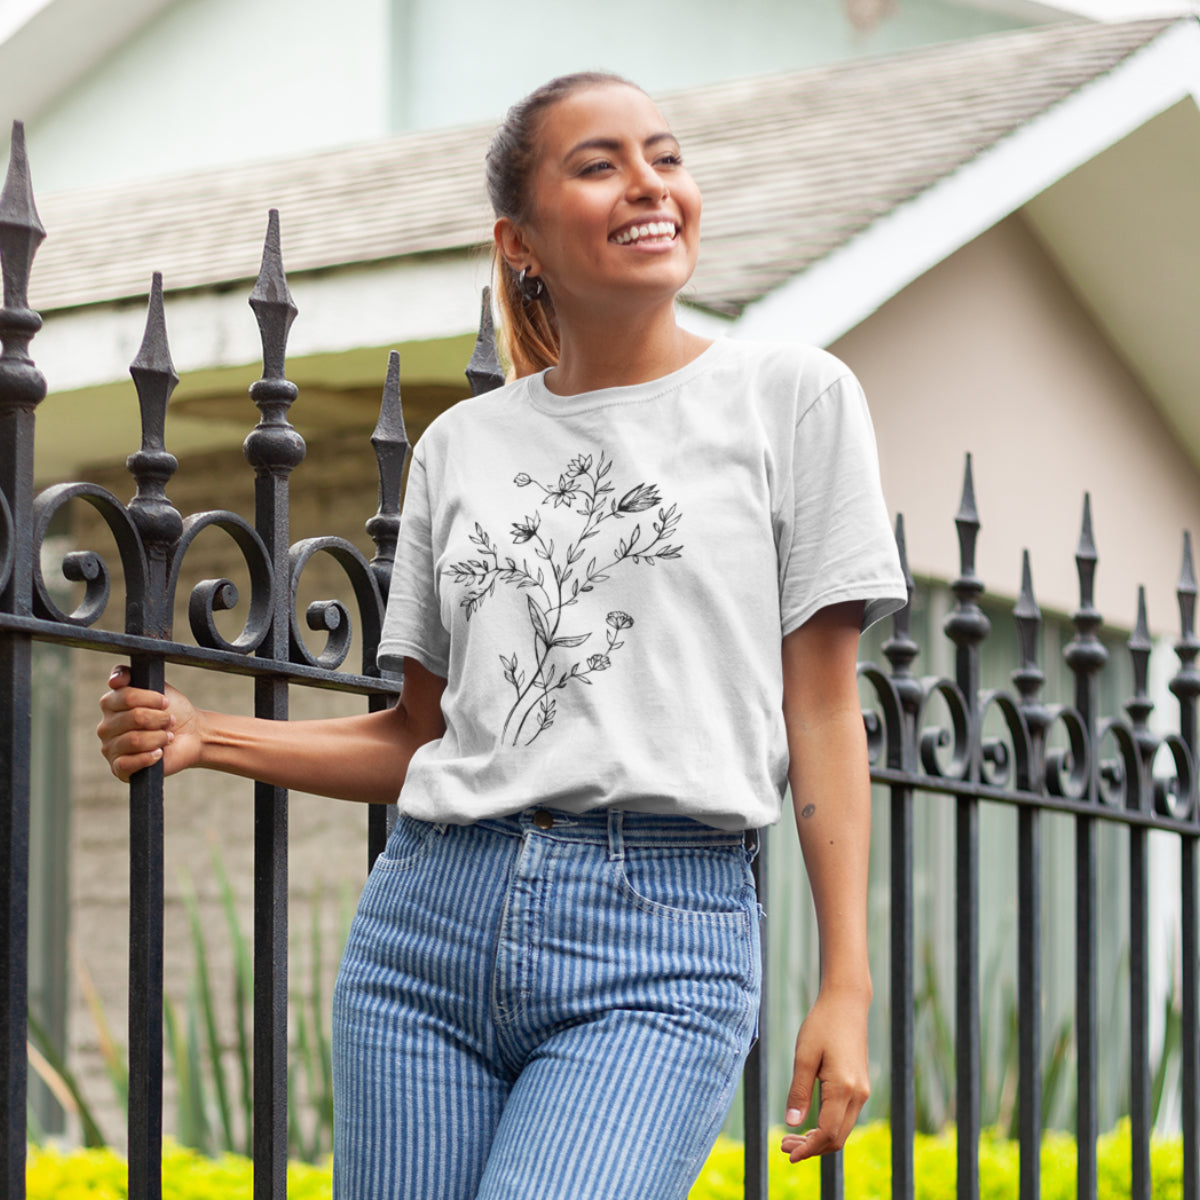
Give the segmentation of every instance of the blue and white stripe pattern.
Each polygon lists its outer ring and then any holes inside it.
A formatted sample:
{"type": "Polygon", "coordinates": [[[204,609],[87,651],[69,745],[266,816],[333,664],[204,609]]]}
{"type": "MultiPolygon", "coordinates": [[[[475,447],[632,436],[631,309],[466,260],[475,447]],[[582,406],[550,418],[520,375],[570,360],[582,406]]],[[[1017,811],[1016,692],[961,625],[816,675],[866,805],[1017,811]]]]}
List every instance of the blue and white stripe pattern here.
{"type": "Polygon", "coordinates": [[[684,1200],[728,1109],[756,1023],[760,981],[758,909],[743,835],[709,828],[687,818],[616,812],[576,814],[529,810],[515,816],[462,826],[439,826],[401,817],[364,890],[334,993],[335,1142],[334,1195],[343,1200],[684,1200]]]}

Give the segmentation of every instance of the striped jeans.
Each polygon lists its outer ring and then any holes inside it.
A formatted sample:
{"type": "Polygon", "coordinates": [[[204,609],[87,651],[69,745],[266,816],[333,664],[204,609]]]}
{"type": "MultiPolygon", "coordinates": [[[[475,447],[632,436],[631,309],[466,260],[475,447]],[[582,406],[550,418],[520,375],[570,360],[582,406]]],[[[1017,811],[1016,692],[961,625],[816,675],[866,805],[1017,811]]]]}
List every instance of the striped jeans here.
{"type": "Polygon", "coordinates": [[[599,811],[577,815],[532,809],[515,816],[464,826],[431,825],[402,815],[365,885],[334,992],[335,1199],[344,1200],[684,1200],[722,1124],[754,1033],[760,988],[759,915],[749,866],[757,838],[712,829],[686,818],[599,811]]]}

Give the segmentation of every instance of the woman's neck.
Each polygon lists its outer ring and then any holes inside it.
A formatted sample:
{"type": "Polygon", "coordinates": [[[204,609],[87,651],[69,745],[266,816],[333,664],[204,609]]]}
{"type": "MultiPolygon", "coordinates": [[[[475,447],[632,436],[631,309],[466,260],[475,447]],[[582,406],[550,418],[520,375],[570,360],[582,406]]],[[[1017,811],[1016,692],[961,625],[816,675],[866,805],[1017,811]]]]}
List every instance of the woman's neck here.
{"type": "Polygon", "coordinates": [[[635,325],[626,318],[609,322],[596,321],[594,315],[584,324],[560,320],[560,356],[558,365],[546,373],[545,384],[550,391],[561,396],[570,396],[605,388],[638,384],[660,378],[688,364],[710,345],[710,341],[680,328],[676,322],[673,306],[635,325]]]}

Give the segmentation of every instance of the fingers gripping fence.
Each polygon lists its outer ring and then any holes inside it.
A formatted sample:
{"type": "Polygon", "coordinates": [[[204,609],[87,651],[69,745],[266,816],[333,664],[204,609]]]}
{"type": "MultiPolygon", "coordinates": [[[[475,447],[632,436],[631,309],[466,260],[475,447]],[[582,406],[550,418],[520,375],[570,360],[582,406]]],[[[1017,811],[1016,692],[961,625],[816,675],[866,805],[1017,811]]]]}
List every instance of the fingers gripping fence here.
{"type": "MultiPolygon", "coordinates": [[[[152,280],[145,338],[131,369],[142,416],[142,446],[127,461],[137,492],[127,506],[102,487],[76,482],[33,491],[34,414],[47,389],[27,350],[42,321],[26,304],[31,261],[42,238],[18,124],[0,207],[0,715],[0,876],[6,901],[0,936],[4,1198],[24,1197],[32,643],[36,640],[129,655],[136,686],[161,688],[167,662],[252,676],[258,716],[286,720],[291,683],[361,693],[373,711],[393,702],[400,681],[382,675],[374,663],[399,527],[401,475],[409,449],[401,413],[398,355],[391,354],[373,443],[379,467],[379,507],[365,528],[377,548],[371,561],[340,537],[289,538],[289,483],[306,447],[287,417],[298,390],[285,376],[285,343],[296,312],[284,276],[277,214],[270,216],[261,270],[250,299],[262,335],[263,374],[250,390],[261,416],[244,447],[255,474],[255,523],[227,510],[180,516],[165,494],[178,462],[165,448],[164,415],[176,378],[168,349],[160,277],[152,280]],[[83,593],[74,611],[62,611],[41,572],[41,550],[56,512],[74,501],[94,508],[113,536],[126,583],[124,631],[94,629],[110,598],[109,569],[97,553],[68,553],[61,570],[83,593]],[[191,641],[178,640],[172,624],[181,565],[198,534],[215,526],[241,550],[251,584],[243,628],[232,640],[221,635],[215,614],[238,606],[237,590],[228,579],[203,580],[187,604],[191,641]],[[308,605],[306,627],[327,637],[314,654],[302,638],[296,608],[300,577],[316,555],[328,555],[343,569],[357,609],[362,657],[359,673],[342,669],[351,647],[351,614],[337,599],[308,605]]],[[[918,795],[944,794],[955,804],[955,1000],[958,1196],[978,1197],[981,1087],[979,866],[981,805],[1009,805],[1017,812],[1018,1101],[1022,1199],[1037,1200],[1042,1129],[1041,822],[1044,812],[1064,814],[1075,826],[1078,1195],[1097,1196],[1098,1074],[1097,893],[1097,827],[1106,822],[1129,830],[1132,1196],[1150,1200],[1150,1050],[1147,1037],[1148,834],[1158,829],[1179,839],[1181,875],[1184,1196],[1200,1200],[1198,1133],[1197,889],[1196,704],[1200,691],[1195,624],[1196,582],[1190,542],[1185,535],[1179,602],[1178,668],[1170,685],[1179,705],[1178,731],[1162,737],[1149,730],[1149,639],[1143,594],[1129,646],[1135,685],[1123,718],[1104,718],[1098,712],[1098,679],[1107,659],[1092,591],[1097,559],[1088,504],[1076,557],[1081,597],[1065,659],[1076,685],[1072,705],[1047,703],[1036,649],[1041,620],[1026,555],[1015,618],[1020,656],[1009,691],[983,686],[979,651],[991,631],[973,561],[979,523],[969,458],[957,524],[961,564],[944,630],[955,650],[954,678],[919,678],[908,608],[896,614],[883,653],[888,665],[861,664],[860,676],[874,700],[865,716],[873,781],[888,791],[890,811],[890,1098],[893,1196],[914,1197],[914,814],[918,795]],[[985,721],[998,715],[1004,737],[985,735],[985,721]]],[[[158,1200],[162,1193],[163,778],[157,765],[130,782],[130,995],[129,1194],[132,1200],[158,1200]]],[[[255,784],[254,1188],[256,1200],[282,1200],[286,1193],[287,795],[279,789],[255,784]]],[[[745,1069],[746,1200],[769,1196],[767,1127],[782,1103],[766,1089],[770,1037],[764,1014],[761,1036],[745,1069]]],[[[485,292],[479,339],[466,373],[476,395],[502,384],[485,292]]],[[[384,846],[390,809],[370,808],[367,862],[384,846]]],[[[822,1197],[844,1195],[840,1155],[822,1160],[822,1197]]],[[[765,854],[756,862],[760,894],[767,894],[765,854]]]]}

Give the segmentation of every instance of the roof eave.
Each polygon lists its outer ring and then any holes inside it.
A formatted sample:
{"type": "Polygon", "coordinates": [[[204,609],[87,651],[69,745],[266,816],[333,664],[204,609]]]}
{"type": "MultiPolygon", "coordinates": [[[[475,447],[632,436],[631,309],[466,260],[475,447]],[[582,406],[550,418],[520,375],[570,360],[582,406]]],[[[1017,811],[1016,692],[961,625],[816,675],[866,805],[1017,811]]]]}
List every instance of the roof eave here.
{"type": "Polygon", "coordinates": [[[1200,102],[1200,21],[1185,17],[1122,62],[871,225],[800,274],[748,306],[729,329],[730,335],[743,338],[799,340],[826,346],[859,324],[907,285],[1064,176],[1188,95],[1200,102]]]}

